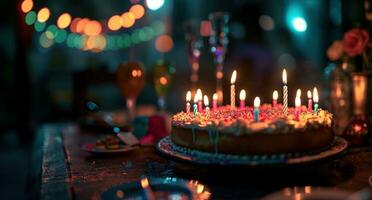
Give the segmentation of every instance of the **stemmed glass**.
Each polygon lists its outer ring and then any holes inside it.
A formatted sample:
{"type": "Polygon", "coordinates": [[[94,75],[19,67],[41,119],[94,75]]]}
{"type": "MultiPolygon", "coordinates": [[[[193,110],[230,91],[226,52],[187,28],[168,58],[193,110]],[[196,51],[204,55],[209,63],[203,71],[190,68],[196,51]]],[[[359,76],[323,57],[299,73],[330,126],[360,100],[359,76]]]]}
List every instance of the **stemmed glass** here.
{"type": "Polygon", "coordinates": [[[192,71],[190,78],[190,80],[192,84],[192,90],[193,94],[196,89],[196,85],[199,79],[198,73],[199,69],[199,61],[201,49],[203,47],[203,43],[202,38],[200,34],[200,28],[199,23],[194,22],[190,22],[186,24],[185,38],[186,46],[186,51],[190,65],[191,65],[192,71]]]}
{"type": "Polygon", "coordinates": [[[228,26],[229,18],[229,14],[225,12],[214,12],[209,15],[209,19],[212,27],[211,34],[209,41],[211,47],[210,49],[214,57],[214,60],[216,64],[216,92],[218,96],[218,103],[221,105],[223,101],[222,83],[223,73],[223,66],[225,55],[227,51],[227,46],[229,41],[228,38],[229,27],[228,26]]]}

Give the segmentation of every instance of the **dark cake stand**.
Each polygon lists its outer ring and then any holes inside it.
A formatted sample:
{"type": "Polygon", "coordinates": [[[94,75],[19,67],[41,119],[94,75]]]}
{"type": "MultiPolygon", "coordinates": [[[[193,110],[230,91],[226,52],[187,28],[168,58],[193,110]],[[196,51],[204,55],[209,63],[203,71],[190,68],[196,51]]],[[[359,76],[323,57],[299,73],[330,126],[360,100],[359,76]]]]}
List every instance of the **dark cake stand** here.
{"type": "Polygon", "coordinates": [[[317,152],[298,153],[267,155],[249,155],[243,156],[227,154],[214,153],[204,152],[183,147],[177,145],[172,142],[169,135],[159,141],[156,147],[159,153],[164,156],[175,161],[204,166],[225,166],[232,167],[236,166],[243,167],[264,168],[265,167],[272,168],[285,167],[300,166],[323,163],[339,158],[346,154],[349,149],[349,144],[345,139],[335,136],[333,141],[329,147],[317,152]]]}

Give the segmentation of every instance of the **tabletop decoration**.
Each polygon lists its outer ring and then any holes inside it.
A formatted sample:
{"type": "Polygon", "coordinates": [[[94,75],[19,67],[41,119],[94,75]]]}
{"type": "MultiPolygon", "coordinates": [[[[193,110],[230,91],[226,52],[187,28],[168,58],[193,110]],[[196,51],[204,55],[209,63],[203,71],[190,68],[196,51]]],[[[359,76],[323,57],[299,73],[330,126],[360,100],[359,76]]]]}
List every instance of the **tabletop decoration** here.
{"type": "Polygon", "coordinates": [[[254,102],[254,122],[258,122],[259,120],[259,111],[260,103],[260,99],[259,97],[255,97],[254,102]]]}
{"type": "Polygon", "coordinates": [[[235,95],[236,97],[235,90],[235,85],[237,73],[236,70],[234,70],[231,77],[230,84],[231,82],[230,93],[230,103],[231,109],[235,109],[235,95]]]}
{"type": "Polygon", "coordinates": [[[209,104],[209,100],[207,95],[204,95],[204,99],[203,97],[205,108],[205,114],[208,119],[209,116],[209,110],[210,112],[209,104]]]}
{"type": "Polygon", "coordinates": [[[124,63],[120,64],[116,72],[116,80],[119,87],[120,91],[122,94],[126,99],[126,103],[129,116],[131,120],[134,118],[135,112],[135,105],[136,99],[142,90],[145,84],[145,72],[141,63],[137,62],[126,62],[128,63],[124,63]]]}
{"type": "Polygon", "coordinates": [[[197,101],[198,105],[198,111],[201,112],[203,111],[203,97],[201,89],[197,89],[196,95],[197,97],[198,103],[197,101]]]}
{"type": "Polygon", "coordinates": [[[187,100],[186,107],[186,113],[190,113],[190,107],[191,95],[191,91],[188,91],[186,95],[186,102],[187,100]]]}
{"type": "Polygon", "coordinates": [[[212,108],[213,110],[217,109],[218,105],[217,102],[218,104],[217,100],[218,102],[218,98],[217,93],[214,93],[212,99],[213,99],[213,103],[212,108]]]}
{"type": "Polygon", "coordinates": [[[313,105],[312,100],[312,94],[310,90],[307,91],[308,105],[308,110],[312,110],[313,106],[312,103],[313,105]]]}
{"type": "Polygon", "coordinates": [[[278,96],[278,91],[276,90],[275,89],[272,96],[273,100],[272,104],[274,108],[276,108],[278,103],[277,104],[278,96]]]}
{"type": "Polygon", "coordinates": [[[287,73],[285,69],[284,69],[282,74],[283,88],[283,112],[286,116],[288,113],[288,94],[287,77],[287,73]]]}
{"type": "Polygon", "coordinates": [[[193,113],[193,116],[196,117],[196,115],[198,112],[198,107],[197,103],[199,102],[199,97],[198,92],[194,97],[193,113]]]}
{"type": "Polygon", "coordinates": [[[318,92],[316,87],[314,87],[313,92],[314,109],[314,114],[318,114],[318,113],[319,103],[318,105],[319,97],[318,92]]]}
{"type": "Polygon", "coordinates": [[[224,12],[214,12],[209,15],[209,21],[211,25],[211,32],[210,36],[209,41],[211,47],[210,49],[212,53],[214,58],[214,62],[216,63],[216,92],[218,95],[218,104],[222,106],[223,100],[223,89],[222,80],[224,75],[223,72],[223,65],[225,57],[227,50],[227,46],[229,42],[228,36],[229,30],[229,19],[230,17],[228,13],[224,12]]]}
{"type": "Polygon", "coordinates": [[[166,96],[168,95],[172,81],[172,77],[175,72],[175,70],[173,66],[171,66],[170,62],[166,60],[158,60],[153,64],[152,69],[152,76],[154,84],[155,90],[158,96],[158,105],[161,110],[164,110],[166,106],[166,96]]]}
{"type": "Polygon", "coordinates": [[[247,92],[243,89],[242,89],[239,94],[240,103],[239,107],[240,105],[240,109],[244,109],[245,107],[246,93],[247,92]]]}

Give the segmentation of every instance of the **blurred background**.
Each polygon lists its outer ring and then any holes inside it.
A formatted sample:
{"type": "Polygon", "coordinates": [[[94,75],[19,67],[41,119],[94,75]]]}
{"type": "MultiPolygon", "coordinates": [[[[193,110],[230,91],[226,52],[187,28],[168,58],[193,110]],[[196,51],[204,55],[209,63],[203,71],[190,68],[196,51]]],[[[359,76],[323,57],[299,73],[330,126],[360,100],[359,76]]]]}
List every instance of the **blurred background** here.
{"type": "MultiPolygon", "coordinates": [[[[116,72],[120,64],[130,62],[141,62],[145,75],[145,85],[137,98],[137,105],[150,105],[162,107],[158,97],[164,98],[166,110],[172,113],[179,111],[184,108],[186,91],[200,88],[211,97],[216,87],[216,78],[221,78],[224,94],[224,102],[228,104],[230,76],[234,69],[238,70],[237,88],[247,90],[247,104],[252,105],[254,96],[261,96],[263,102],[270,103],[273,89],[281,91],[282,84],[281,73],[284,67],[288,70],[290,94],[293,98],[296,89],[301,88],[305,91],[316,86],[320,91],[321,106],[328,107],[330,63],[326,54],[326,49],[335,39],[342,39],[344,32],[354,26],[366,22],[365,8],[369,1],[357,0],[353,1],[343,0],[266,0],[232,0],[228,1],[198,0],[177,1],[173,0],[42,0],[38,1],[2,0],[0,4],[2,19],[0,23],[0,125],[2,148],[10,150],[3,154],[20,165],[27,163],[30,156],[19,148],[19,144],[29,144],[38,125],[49,122],[71,121],[84,114],[85,104],[89,101],[95,102],[104,110],[113,110],[126,108],[126,100],[122,95],[117,84],[116,72]],[[167,70],[166,79],[157,81],[158,65],[165,65],[167,70]],[[222,62],[221,74],[216,73],[216,66],[222,62]]],[[[10,164],[6,170],[16,170],[10,164]]],[[[20,182],[12,182],[14,187],[20,182]]]]}

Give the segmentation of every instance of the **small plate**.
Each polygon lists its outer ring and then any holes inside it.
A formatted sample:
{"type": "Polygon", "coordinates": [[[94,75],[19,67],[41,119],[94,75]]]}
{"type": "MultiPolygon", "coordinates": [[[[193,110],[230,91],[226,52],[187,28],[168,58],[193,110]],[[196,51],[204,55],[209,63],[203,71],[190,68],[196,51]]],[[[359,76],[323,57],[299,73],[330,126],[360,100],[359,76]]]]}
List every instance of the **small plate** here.
{"type": "Polygon", "coordinates": [[[271,168],[295,166],[299,166],[321,162],[329,161],[345,155],[348,151],[348,142],[344,139],[336,136],[329,148],[319,152],[309,153],[295,153],[271,155],[237,155],[213,153],[200,151],[179,146],[174,144],[171,140],[169,135],[158,142],[157,147],[158,152],[170,159],[191,164],[206,166],[239,166],[259,168],[266,167],[271,168]]]}
{"type": "Polygon", "coordinates": [[[316,187],[307,186],[303,187],[300,187],[286,188],[282,190],[268,195],[261,199],[264,200],[291,200],[296,199],[317,200],[344,200],[349,198],[350,197],[351,193],[347,191],[342,190],[338,190],[334,188],[316,187]]]}
{"type": "Polygon", "coordinates": [[[138,146],[120,145],[119,144],[119,148],[115,149],[100,149],[96,148],[94,143],[89,143],[82,146],[82,150],[92,153],[103,154],[108,154],[119,153],[128,152],[138,148],[138,146]]]}
{"type": "MultiPolygon", "coordinates": [[[[201,184],[197,181],[190,181],[174,177],[155,178],[151,177],[148,178],[149,184],[157,200],[158,199],[193,199],[206,200],[210,198],[211,196],[210,190],[205,185],[201,184]]],[[[144,199],[143,191],[141,186],[140,181],[133,182],[114,186],[101,193],[101,199],[104,200],[127,199],[144,199]]]]}

